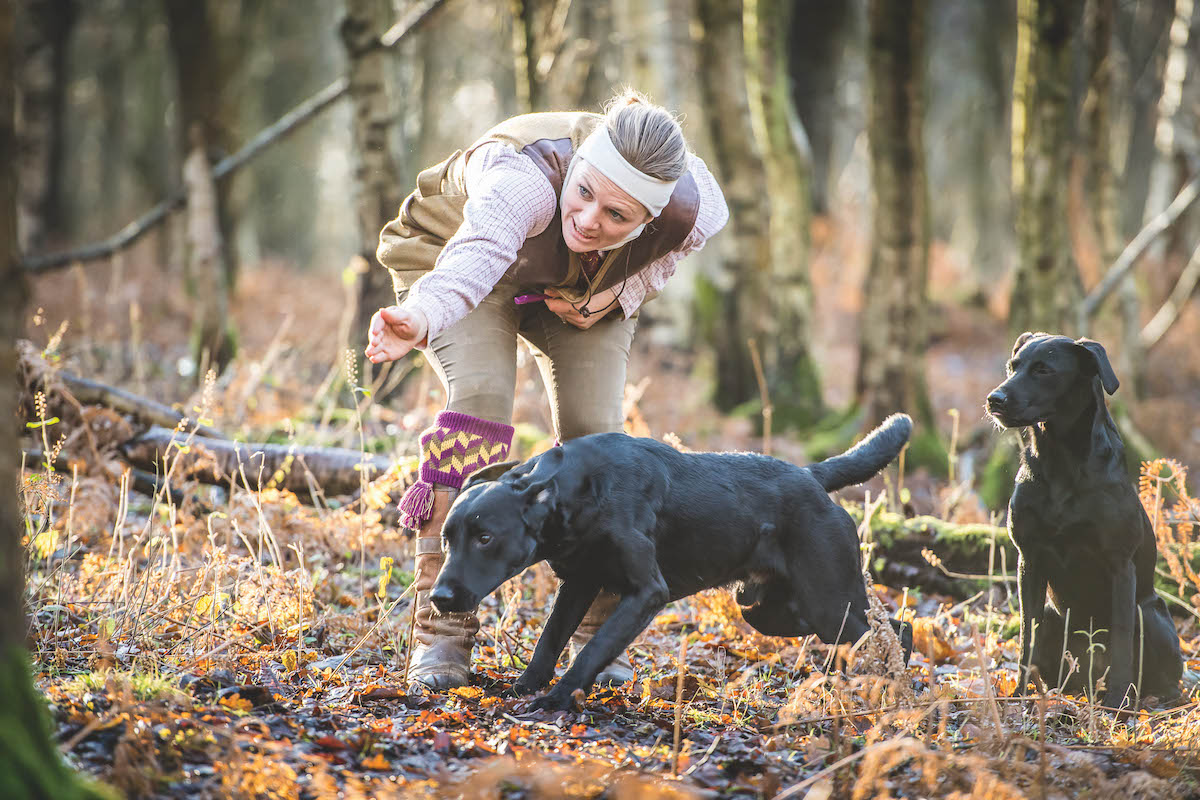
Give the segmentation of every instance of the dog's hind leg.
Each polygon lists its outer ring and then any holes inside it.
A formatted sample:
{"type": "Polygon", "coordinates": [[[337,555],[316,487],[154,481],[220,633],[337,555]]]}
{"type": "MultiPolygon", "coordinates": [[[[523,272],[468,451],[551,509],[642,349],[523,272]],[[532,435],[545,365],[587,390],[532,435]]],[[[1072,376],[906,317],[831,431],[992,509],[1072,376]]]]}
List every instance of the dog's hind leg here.
{"type": "Polygon", "coordinates": [[[551,614],[543,628],[528,666],[512,688],[518,694],[530,694],[546,686],[553,676],[556,663],[571,635],[582,621],[587,610],[598,594],[600,587],[596,584],[578,580],[569,580],[562,583],[557,594],[551,614]]]}
{"type": "Polygon", "coordinates": [[[1140,604],[1140,623],[1134,643],[1134,659],[1135,681],[1141,674],[1140,691],[1141,695],[1152,695],[1163,700],[1173,700],[1179,697],[1183,665],[1178,636],[1166,606],[1162,599],[1156,596],[1140,604]]]}

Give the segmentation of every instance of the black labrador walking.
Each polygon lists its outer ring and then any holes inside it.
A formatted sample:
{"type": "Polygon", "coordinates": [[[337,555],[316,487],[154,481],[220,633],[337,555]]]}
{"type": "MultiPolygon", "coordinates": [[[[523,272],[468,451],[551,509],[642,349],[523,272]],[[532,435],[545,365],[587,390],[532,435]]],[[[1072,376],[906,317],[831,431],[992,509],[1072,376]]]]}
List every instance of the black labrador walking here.
{"type": "Polygon", "coordinates": [[[1007,379],[986,397],[987,412],[1003,427],[1022,429],[1022,461],[1009,507],[1008,528],[1019,553],[1019,581],[1021,661],[1025,669],[1032,663],[1051,685],[1064,673],[1063,652],[1069,650],[1081,666],[1066,685],[1092,691],[1092,683],[1107,671],[1104,704],[1117,709],[1133,700],[1132,690],[1166,699],[1178,695],[1182,664],[1178,635],[1163,600],[1156,595],[1153,582],[1157,553],[1154,532],[1126,471],[1123,443],[1106,405],[1104,393],[1113,394],[1119,385],[1102,344],[1089,340],[1027,331],[1017,339],[1007,366],[1007,379]]]}
{"type": "MultiPolygon", "coordinates": [[[[815,633],[824,643],[853,642],[868,630],[866,595],[855,523],[827,492],[866,481],[893,460],[908,439],[912,420],[898,413],[847,453],[804,468],[767,456],[745,453],[684,453],[654,440],[617,433],[596,434],[569,441],[499,475],[508,464],[474,474],[450,511],[442,535],[447,558],[430,595],[439,611],[464,611],[530,565],[546,559],[562,582],[530,663],[513,688],[526,695],[547,686],[560,653],[601,588],[622,596],[619,605],[552,690],[535,702],[535,707],[552,710],[569,709],[575,689],[589,690],[598,673],[635,639],[667,602],[710,588],[741,582],[737,598],[747,622],[766,635],[794,637],[815,633]]],[[[911,629],[894,622],[909,653],[911,649],[911,629]]]]}

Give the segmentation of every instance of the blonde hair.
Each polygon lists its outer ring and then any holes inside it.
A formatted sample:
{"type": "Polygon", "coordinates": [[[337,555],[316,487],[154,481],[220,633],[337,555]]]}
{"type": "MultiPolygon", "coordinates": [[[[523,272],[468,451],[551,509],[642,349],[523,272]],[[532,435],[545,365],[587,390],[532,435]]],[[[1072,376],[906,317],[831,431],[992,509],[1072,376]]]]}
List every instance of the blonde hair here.
{"type": "Polygon", "coordinates": [[[605,105],[605,124],[614,147],[629,164],[638,170],[660,180],[676,180],[688,171],[688,149],[679,123],[671,113],[636,90],[626,89],[605,105]]]}

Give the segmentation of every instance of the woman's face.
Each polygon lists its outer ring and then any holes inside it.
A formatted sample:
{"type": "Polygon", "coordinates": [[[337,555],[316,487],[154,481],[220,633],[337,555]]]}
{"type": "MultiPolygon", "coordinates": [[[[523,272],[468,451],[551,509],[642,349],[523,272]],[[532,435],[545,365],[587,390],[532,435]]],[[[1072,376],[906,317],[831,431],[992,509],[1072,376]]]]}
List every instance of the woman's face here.
{"type": "Polygon", "coordinates": [[[592,166],[581,160],[573,170],[570,181],[563,189],[562,214],[562,233],[568,248],[576,253],[609,249],[621,241],[637,227],[650,219],[650,215],[643,205],[634,199],[592,166]]]}

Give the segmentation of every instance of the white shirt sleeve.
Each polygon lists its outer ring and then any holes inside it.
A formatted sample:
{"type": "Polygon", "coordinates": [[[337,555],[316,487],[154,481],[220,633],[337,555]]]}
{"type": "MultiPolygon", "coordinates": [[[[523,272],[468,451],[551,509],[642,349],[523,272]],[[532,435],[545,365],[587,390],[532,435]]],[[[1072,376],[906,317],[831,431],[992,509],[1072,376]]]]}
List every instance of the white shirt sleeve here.
{"type": "Polygon", "coordinates": [[[422,311],[429,322],[428,341],[461,319],[482,301],[514,262],[526,239],[544,231],[554,217],[558,200],[549,180],[531,159],[515,151],[510,145],[494,142],[481,145],[471,154],[464,171],[468,198],[463,211],[464,221],[439,254],[434,269],[413,283],[402,307],[422,311]]]}

